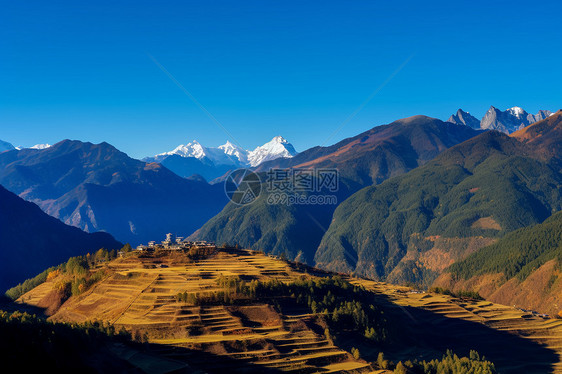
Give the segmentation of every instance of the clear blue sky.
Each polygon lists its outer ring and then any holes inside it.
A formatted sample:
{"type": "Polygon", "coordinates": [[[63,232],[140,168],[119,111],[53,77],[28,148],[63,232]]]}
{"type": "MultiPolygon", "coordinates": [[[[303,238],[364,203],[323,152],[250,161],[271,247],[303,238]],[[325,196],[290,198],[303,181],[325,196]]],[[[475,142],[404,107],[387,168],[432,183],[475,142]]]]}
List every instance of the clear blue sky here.
{"type": "Polygon", "coordinates": [[[562,108],[562,54],[561,1],[488,1],[426,1],[316,1],[197,2],[3,1],[0,22],[0,139],[26,146],[68,138],[96,142],[107,141],[136,158],[165,151],[194,138],[211,147],[224,143],[228,136],[162,72],[149,56],[154,56],[245,148],[253,148],[279,134],[290,140],[299,151],[325,142],[329,135],[412,55],[411,59],[336,136],[330,139],[330,143],[402,117],[423,114],[445,119],[460,106],[480,118],[491,104],[502,109],[517,105],[531,111],[562,108]]]}

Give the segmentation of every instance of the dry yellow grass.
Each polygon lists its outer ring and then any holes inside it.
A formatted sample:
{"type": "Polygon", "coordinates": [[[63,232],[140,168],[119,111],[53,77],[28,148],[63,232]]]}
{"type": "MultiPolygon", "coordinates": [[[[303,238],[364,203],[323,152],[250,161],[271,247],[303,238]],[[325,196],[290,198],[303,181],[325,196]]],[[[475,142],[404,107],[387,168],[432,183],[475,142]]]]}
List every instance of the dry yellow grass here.
{"type": "MultiPolygon", "coordinates": [[[[309,329],[293,328],[312,316],[307,310],[295,310],[281,315],[266,304],[231,307],[227,305],[197,306],[175,301],[178,293],[208,293],[220,290],[216,281],[219,276],[237,275],[245,279],[292,281],[296,278],[315,276],[295,270],[288,264],[260,253],[242,251],[238,253],[221,252],[204,260],[189,262],[180,256],[165,256],[157,259],[130,257],[113,261],[108,264],[112,274],[78,297],[71,297],[50,319],[60,321],[104,320],[134,332],[146,333],[150,342],[162,347],[158,354],[170,361],[173,367],[179,354],[188,355],[186,361],[195,365],[209,359],[189,352],[206,352],[213,355],[212,369],[219,372],[232,366],[232,360],[287,371],[360,372],[376,372],[373,366],[353,359],[349,353],[334,345],[323,336],[309,329]],[[193,326],[197,326],[197,332],[192,333],[193,326]]],[[[472,301],[457,299],[445,295],[419,292],[413,292],[410,288],[362,279],[348,278],[351,283],[360,285],[387,299],[392,306],[387,312],[399,314],[404,319],[403,307],[427,311],[428,324],[438,315],[451,320],[466,321],[525,338],[543,345],[560,355],[562,351],[562,321],[529,316],[518,309],[485,301],[472,301]]],[[[41,306],[57,281],[56,277],[22,296],[20,302],[41,306]]],[[[511,366],[505,363],[508,373],[527,368],[516,362],[511,366]]],[[[150,366],[150,358],[136,357],[140,364],[150,366]]],[[[552,367],[554,371],[561,372],[560,358],[552,367]]],[[[415,352],[406,347],[404,351],[411,357],[415,352]]],[[[535,372],[543,371],[542,365],[535,372]]]]}
{"type": "MultiPolygon", "coordinates": [[[[310,314],[286,315],[273,315],[266,305],[254,305],[247,313],[256,317],[269,315],[270,319],[262,321],[262,326],[245,326],[240,317],[233,314],[227,306],[195,306],[176,301],[176,295],[182,292],[204,294],[222,290],[217,284],[217,277],[235,275],[249,279],[291,281],[303,274],[294,270],[286,263],[260,253],[244,251],[237,254],[222,252],[203,260],[188,263],[182,256],[158,258],[159,266],[154,266],[154,259],[145,259],[134,256],[113,261],[108,266],[114,273],[80,296],[70,298],[50,319],[57,321],[71,321],[102,320],[111,322],[118,328],[123,327],[131,331],[140,331],[147,334],[149,342],[172,348],[207,349],[213,352],[218,351],[225,357],[247,361],[255,364],[287,371],[323,371],[336,372],[346,370],[353,370],[358,373],[371,370],[370,365],[353,360],[349,353],[335,346],[320,335],[310,330],[293,332],[291,327],[310,314]],[[248,349],[244,352],[222,352],[224,344],[254,344],[257,348],[248,349]],[[189,334],[189,327],[198,326],[197,334],[189,334]]],[[[20,301],[37,305],[57,279],[53,279],[23,296],[20,301]]],[[[225,363],[217,362],[218,368],[225,363]]]]}

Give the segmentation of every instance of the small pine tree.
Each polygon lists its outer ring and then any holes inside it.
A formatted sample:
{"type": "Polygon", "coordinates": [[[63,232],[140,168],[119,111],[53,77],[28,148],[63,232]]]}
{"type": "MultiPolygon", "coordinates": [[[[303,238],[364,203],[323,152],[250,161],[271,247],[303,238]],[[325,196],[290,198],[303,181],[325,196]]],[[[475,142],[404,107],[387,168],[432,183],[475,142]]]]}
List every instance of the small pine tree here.
{"type": "Polygon", "coordinates": [[[377,359],[377,363],[380,369],[387,369],[388,367],[388,361],[384,359],[384,354],[383,352],[379,352],[377,359]]]}
{"type": "Polygon", "coordinates": [[[328,328],[327,328],[324,330],[324,334],[326,338],[329,342],[333,344],[333,342],[332,337],[328,328]]]}
{"type": "Polygon", "coordinates": [[[396,367],[394,371],[395,374],[407,374],[407,370],[405,366],[403,365],[401,361],[396,365],[396,367]]]}

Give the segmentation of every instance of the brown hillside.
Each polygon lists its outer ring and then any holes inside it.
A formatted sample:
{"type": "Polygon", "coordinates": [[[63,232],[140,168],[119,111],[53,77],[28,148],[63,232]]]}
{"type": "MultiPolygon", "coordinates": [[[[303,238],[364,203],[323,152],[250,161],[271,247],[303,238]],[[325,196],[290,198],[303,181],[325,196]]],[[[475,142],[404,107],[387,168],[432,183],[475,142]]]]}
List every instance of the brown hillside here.
{"type": "Polygon", "coordinates": [[[265,171],[271,168],[304,168],[321,167],[338,168],[342,176],[359,183],[361,187],[367,185],[380,183],[384,180],[397,175],[403,174],[412,169],[427,162],[443,151],[474,136],[479,133],[467,126],[443,122],[437,119],[421,115],[417,115],[395,121],[389,124],[375,127],[354,137],[345,139],[329,147],[315,147],[301,153],[291,159],[278,159],[264,163],[258,166],[257,171],[265,171]]]}
{"type": "Polygon", "coordinates": [[[506,281],[503,274],[488,274],[480,276],[476,276],[466,280],[461,279],[453,280],[451,273],[445,273],[438,278],[433,285],[451,289],[455,291],[464,290],[473,290],[478,292],[482,296],[491,301],[503,304],[516,306],[516,307],[540,312],[555,316],[562,311],[562,283],[556,260],[551,260],[540,267],[533,272],[522,282],[515,278],[506,281]]]}
{"type": "Polygon", "coordinates": [[[560,157],[562,150],[562,144],[560,144],[559,140],[562,136],[562,109],[543,120],[526,127],[511,134],[510,136],[526,144],[532,151],[535,156],[546,159],[556,156],[560,157]]]}
{"type": "MultiPolygon", "coordinates": [[[[404,274],[411,271],[420,272],[430,272],[436,276],[442,273],[444,269],[454,263],[467,257],[481,248],[491,244],[497,240],[495,238],[481,237],[482,236],[463,238],[449,238],[438,236],[431,236],[422,238],[420,234],[415,234],[411,237],[416,237],[416,240],[412,240],[407,252],[397,265],[389,275],[387,280],[392,283],[401,284],[405,278],[404,274]],[[423,248],[431,248],[427,250],[423,250],[423,248]]],[[[425,281],[433,279],[433,276],[426,275],[425,281]]]]}

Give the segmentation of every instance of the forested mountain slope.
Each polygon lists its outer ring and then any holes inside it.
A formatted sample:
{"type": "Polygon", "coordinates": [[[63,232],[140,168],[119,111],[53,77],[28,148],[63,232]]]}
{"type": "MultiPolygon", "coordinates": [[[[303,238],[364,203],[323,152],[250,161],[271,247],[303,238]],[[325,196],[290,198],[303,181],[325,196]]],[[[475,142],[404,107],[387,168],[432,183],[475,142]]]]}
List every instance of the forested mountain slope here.
{"type": "Polygon", "coordinates": [[[315,260],[319,266],[334,270],[353,271],[370,277],[397,282],[408,281],[429,284],[449,265],[513,230],[541,222],[560,209],[562,204],[561,195],[562,179],[559,148],[561,143],[562,112],[558,112],[550,117],[510,136],[497,132],[487,132],[449,149],[427,164],[402,176],[388,180],[380,185],[364,188],[349,198],[336,209],[333,220],[318,249],[315,260]]]}
{"type": "Polygon", "coordinates": [[[560,275],[562,262],[562,212],[558,212],[540,224],[522,228],[506,235],[497,242],[478,251],[462,261],[453,264],[435,281],[435,285],[456,290],[473,290],[489,300],[555,315],[562,311],[562,284],[560,275]]]}

